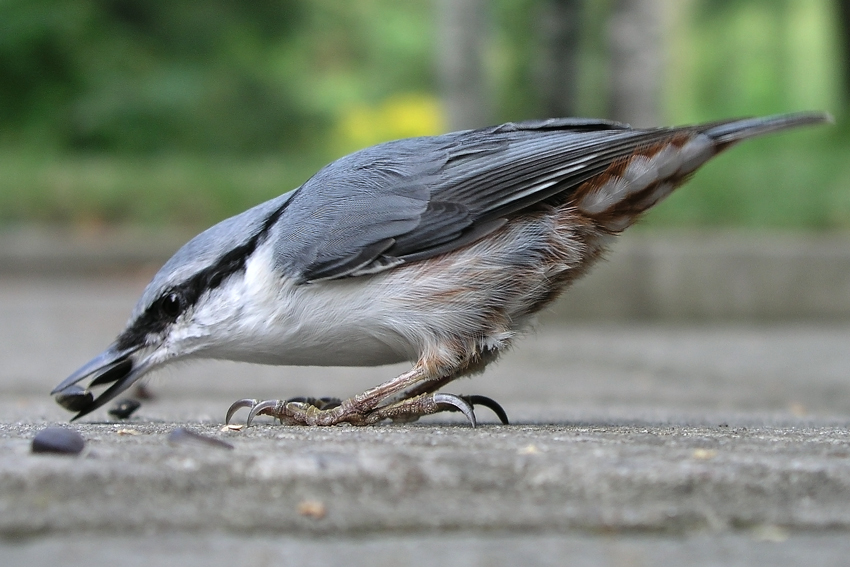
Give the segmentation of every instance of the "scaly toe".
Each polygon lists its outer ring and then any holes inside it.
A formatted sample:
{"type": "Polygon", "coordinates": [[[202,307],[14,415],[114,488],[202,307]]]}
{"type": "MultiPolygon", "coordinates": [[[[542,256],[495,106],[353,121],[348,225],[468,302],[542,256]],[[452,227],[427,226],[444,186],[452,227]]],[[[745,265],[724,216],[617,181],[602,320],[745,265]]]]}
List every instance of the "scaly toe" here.
{"type": "Polygon", "coordinates": [[[339,398],[331,397],[316,398],[312,397],[294,397],[284,401],[278,400],[267,400],[263,401],[247,398],[236,401],[228,409],[226,414],[225,423],[229,424],[236,412],[243,408],[250,408],[246,423],[249,427],[258,415],[270,415],[288,425],[312,425],[314,420],[309,417],[315,411],[323,412],[337,408],[343,403],[339,398]]]}
{"type": "Polygon", "coordinates": [[[422,416],[448,411],[459,411],[464,414],[472,427],[477,425],[472,404],[461,396],[439,392],[430,394],[422,394],[393,403],[376,409],[365,415],[364,424],[373,424],[389,418],[395,422],[407,422],[414,421],[422,416]]]}
{"type": "Polygon", "coordinates": [[[286,403],[279,400],[264,400],[254,405],[251,409],[247,418],[246,424],[249,428],[257,415],[271,415],[278,417],[280,406],[286,403]]]}

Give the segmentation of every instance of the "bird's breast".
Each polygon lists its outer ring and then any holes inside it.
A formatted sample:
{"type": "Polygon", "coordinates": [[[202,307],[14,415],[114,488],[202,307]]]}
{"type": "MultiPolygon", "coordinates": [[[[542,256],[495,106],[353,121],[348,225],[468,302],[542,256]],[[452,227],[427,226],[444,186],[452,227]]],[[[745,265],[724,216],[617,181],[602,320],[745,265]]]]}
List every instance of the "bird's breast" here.
{"type": "Polygon", "coordinates": [[[233,306],[228,315],[219,318],[215,326],[216,340],[206,356],[259,363],[281,365],[346,366],[371,366],[395,363],[416,358],[418,349],[403,331],[414,323],[396,313],[392,313],[381,286],[372,286],[372,278],[354,278],[310,284],[297,284],[279,273],[265,250],[259,250],[247,263],[244,277],[234,281],[225,292],[230,298],[219,303],[233,306]]]}
{"type": "Polygon", "coordinates": [[[469,357],[502,349],[514,334],[528,324],[532,315],[552,300],[574,275],[582,272],[600,253],[602,247],[568,208],[559,208],[521,217],[475,244],[430,259],[399,266],[378,274],[299,284],[283,275],[274,266],[271,248],[262,245],[247,263],[245,276],[234,283],[231,293],[237,306],[228,325],[217,325],[220,335],[213,357],[280,365],[373,366],[432,357],[457,356],[469,357]]]}

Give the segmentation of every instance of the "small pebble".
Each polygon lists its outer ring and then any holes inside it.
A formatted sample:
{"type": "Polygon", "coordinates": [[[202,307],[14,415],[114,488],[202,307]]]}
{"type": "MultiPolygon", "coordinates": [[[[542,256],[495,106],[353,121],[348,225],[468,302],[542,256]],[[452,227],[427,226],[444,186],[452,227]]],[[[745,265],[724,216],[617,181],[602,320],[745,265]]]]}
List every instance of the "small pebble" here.
{"type": "Polygon", "coordinates": [[[109,414],[119,419],[127,419],[142,405],[139,401],[132,399],[120,399],[108,411],[109,414]]]}
{"type": "Polygon", "coordinates": [[[180,427],[172,431],[168,437],[168,442],[174,444],[189,444],[206,446],[233,450],[234,446],[219,439],[200,434],[185,428],[180,427]]]}
{"type": "Polygon", "coordinates": [[[63,427],[48,427],[36,434],[32,441],[32,453],[39,453],[79,454],[85,446],[85,442],[82,436],[74,430],[63,427]]]}
{"type": "Polygon", "coordinates": [[[92,393],[77,385],[72,385],[55,395],[56,402],[64,408],[70,411],[75,412],[81,411],[92,403],[94,398],[92,393]]]}

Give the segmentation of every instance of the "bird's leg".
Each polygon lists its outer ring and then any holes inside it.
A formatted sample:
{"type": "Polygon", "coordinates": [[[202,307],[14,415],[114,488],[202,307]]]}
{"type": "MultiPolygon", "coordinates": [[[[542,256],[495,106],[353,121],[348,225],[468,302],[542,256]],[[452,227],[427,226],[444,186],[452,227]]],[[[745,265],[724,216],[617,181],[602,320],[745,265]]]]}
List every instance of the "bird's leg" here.
{"type": "Polygon", "coordinates": [[[426,379],[418,364],[414,369],[370,390],[344,401],[334,398],[294,398],[286,400],[265,400],[244,399],[236,402],[228,409],[225,422],[229,422],[235,412],[244,407],[250,408],[248,419],[249,426],[257,415],[270,415],[289,425],[331,425],[344,422],[360,425],[374,424],[385,419],[396,421],[414,421],[420,417],[445,411],[461,411],[472,425],[476,425],[474,406],[481,405],[490,408],[504,425],[509,423],[506,413],[500,404],[490,398],[478,395],[464,396],[434,392],[460,374],[453,374],[435,379],[426,379]],[[381,406],[381,402],[395,395],[401,395],[403,399],[381,406]]]}
{"type": "MultiPolygon", "coordinates": [[[[426,394],[434,393],[450,382],[460,377],[482,372],[487,365],[498,358],[499,353],[498,349],[482,349],[477,355],[458,371],[443,376],[438,379],[424,382],[417,384],[402,394],[399,404],[426,394]]],[[[481,405],[492,410],[503,424],[508,425],[509,421],[505,411],[500,404],[491,398],[480,395],[462,395],[456,396],[470,407],[481,405]]],[[[466,414],[458,403],[443,403],[438,405],[436,410],[415,414],[416,403],[411,405],[409,414],[398,413],[386,416],[395,421],[415,421],[419,416],[444,411],[461,411],[466,414]]]]}
{"type": "Polygon", "coordinates": [[[332,425],[345,422],[357,425],[363,425],[380,420],[368,420],[368,416],[379,406],[381,402],[418,384],[435,380],[434,370],[419,361],[411,370],[378,386],[343,401],[334,407],[318,407],[309,401],[285,400],[273,400],[259,401],[246,399],[235,402],[227,412],[226,422],[230,420],[235,411],[243,407],[250,407],[248,423],[257,415],[270,415],[288,424],[319,425],[332,425]]]}
{"type": "Polygon", "coordinates": [[[498,356],[498,352],[494,349],[481,352],[471,360],[442,364],[420,360],[411,370],[376,387],[343,401],[335,398],[294,398],[287,400],[265,400],[244,399],[233,403],[227,411],[226,422],[229,422],[235,412],[244,407],[250,408],[247,422],[249,426],[257,415],[271,415],[285,424],[296,425],[332,425],[345,422],[358,425],[374,424],[385,419],[396,421],[414,421],[422,416],[447,411],[461,411],[472,425],[476,425],[474,406],[481,405],[492,410],[503,424],[509,423],[506,413],[499,403],[489,397],[477,395],[463,396],[435,392],[458,377],[482,371],[484,367],[498,356]]]}

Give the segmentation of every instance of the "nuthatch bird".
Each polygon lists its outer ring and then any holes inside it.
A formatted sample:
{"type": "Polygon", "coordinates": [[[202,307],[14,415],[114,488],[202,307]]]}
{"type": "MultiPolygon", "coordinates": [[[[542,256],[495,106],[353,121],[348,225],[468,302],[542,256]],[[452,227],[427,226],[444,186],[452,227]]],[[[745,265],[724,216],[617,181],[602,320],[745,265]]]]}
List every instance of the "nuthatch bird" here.
{"type": "Polygon", "coordinates": [[[607,120],[557,119],[511,123],[483,129],[394,141],[358,151],[326,166],[300,187],[217,224],[189,241],[154,275],[118,338],[101,354],[68,377],[51,393],[61,396],[88,378],[88,387],[110,385],[97,397],[77,398],[75,420],[104,405],[151,370],[179,360],[207,357],[276,365],[374,366],[411,360],[413,369],[347,400],[239,400],[228,410],[227,421],[240,407],[250,407],[249,420],[262,413],[292,424],[329,425],[340,423],[369,424],[387,419],[408,420],[445,410],[461,410],[474,426],[473,404],[490,406],[507,422],[498,404],[482,396],[459,396],[437,391],[456,378],[483,370],[532,322],[534,316],[601,257],[613,238],[669,194],[706,161],[736,142],[771,132],[831,120],[825,113],[801,113],[670,128],[636,129],[607,120]]]}

